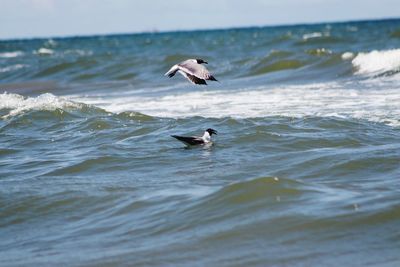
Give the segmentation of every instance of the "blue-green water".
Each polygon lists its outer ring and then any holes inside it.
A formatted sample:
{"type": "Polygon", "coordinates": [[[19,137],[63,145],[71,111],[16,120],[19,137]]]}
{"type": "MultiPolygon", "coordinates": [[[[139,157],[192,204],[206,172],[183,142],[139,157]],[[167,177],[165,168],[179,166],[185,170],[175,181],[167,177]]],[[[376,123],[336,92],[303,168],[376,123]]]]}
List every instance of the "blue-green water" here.
{"type": "Polygon", "coordinates": [[[0,41],[0,266],[372,266],[400,266],[400,20],[389,20],[330,24],[90,37],[0,41]],[[174,64],[187,58],[202,58],[210,62],[207,66],[220,82],[195,87],[179,75],[169,79],[162,75],[174,64]],[[214,145],[209,147],[186,148],[169,135],[199,135],[210,126],[219,132],[214,145]]]}

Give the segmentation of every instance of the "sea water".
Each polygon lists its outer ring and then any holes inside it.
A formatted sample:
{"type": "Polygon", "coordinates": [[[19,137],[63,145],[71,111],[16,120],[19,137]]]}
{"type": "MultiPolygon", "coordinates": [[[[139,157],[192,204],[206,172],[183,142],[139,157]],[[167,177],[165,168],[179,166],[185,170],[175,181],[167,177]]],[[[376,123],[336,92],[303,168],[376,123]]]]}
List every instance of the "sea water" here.
{"type": "Polygon", "coordinates": [[[0,266],[373,266],[400,266],[400,20],[357,22],[218,30],[0,41],[0,266]],[[206,66],[220,82],[209,81],[207,86],[194,86],[178,74],[170,79],[163,75],[171,66],[188,58],[202,58],[210,63],[206,66]],[[208,127],[219,131],[213,146],[187,148],[169,135],[201,135],[208,127]]]}

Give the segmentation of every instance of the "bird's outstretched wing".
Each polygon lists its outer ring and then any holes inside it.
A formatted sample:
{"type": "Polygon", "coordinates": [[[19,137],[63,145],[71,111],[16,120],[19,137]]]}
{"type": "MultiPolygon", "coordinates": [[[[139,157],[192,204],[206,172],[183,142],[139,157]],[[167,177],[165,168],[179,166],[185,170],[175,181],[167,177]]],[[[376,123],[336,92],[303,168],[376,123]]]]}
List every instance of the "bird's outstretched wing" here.
{"type": "Polygon", "coordinates": [[[165,73],[165,76],[168,76],[170,78],[174,76],[179,69],[180,68],[176,65],[174,65],[174,67],[173,65],[167,73],[165,73]]]}
{"type": "Polygon", "coordinates": [[[187,145],[197,145],[204,144],[204,140],[203,140],[199,137],[187,137],[174,135],[170,135],[173,137],[187,145]]]}
{"type": "Polygon", "coordinates": [[[190,74],[183,71],[179,71],[184,77],[188,79],[191,83],[201,85],[207,85],[206,81],[203,79],[201,79],[195,76],[190,74]]]}
{"type": "Polygon", "coordinates": [[[188,60],[178,64],[178,68],[186,73],[196,77],[200,79],[207,80],[216,80],[204,66],[200,64],[199,64],[188,60]]]}

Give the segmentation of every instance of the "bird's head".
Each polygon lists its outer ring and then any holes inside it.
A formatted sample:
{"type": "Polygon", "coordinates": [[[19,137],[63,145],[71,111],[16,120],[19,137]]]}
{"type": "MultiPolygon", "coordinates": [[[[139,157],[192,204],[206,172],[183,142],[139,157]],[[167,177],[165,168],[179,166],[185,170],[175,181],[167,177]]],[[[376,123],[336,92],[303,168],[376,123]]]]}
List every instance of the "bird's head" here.
{"type": "Polygon", "coordinates": [[[196,59],[197,63],[200,64],[204,64],[202,63],[207,64],[209,63],[207,62],[202,59],[196,59]]]}
{"type": "Polygon", "coordinates": [[[208,132],[211,137],[213,135],[211,134],[216,134],[217,136],[217,131],[211,128],[209,128],[205,131],[208,132]]]}

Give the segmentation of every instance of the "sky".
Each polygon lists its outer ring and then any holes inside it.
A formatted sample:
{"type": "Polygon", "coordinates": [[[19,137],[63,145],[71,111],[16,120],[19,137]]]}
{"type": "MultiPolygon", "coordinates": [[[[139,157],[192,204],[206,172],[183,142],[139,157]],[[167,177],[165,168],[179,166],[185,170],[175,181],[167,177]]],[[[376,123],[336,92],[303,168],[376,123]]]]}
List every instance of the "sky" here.
{"type": "Polygon", "coordinates": [[[129,0],[0,0],[0,39],[73,36],[118,33],[130,33],[154,31],[161,31],[203,29],[290,24],[328,22],[367,19],[400,18],[400,0],[263,0],[129,0]]]}

